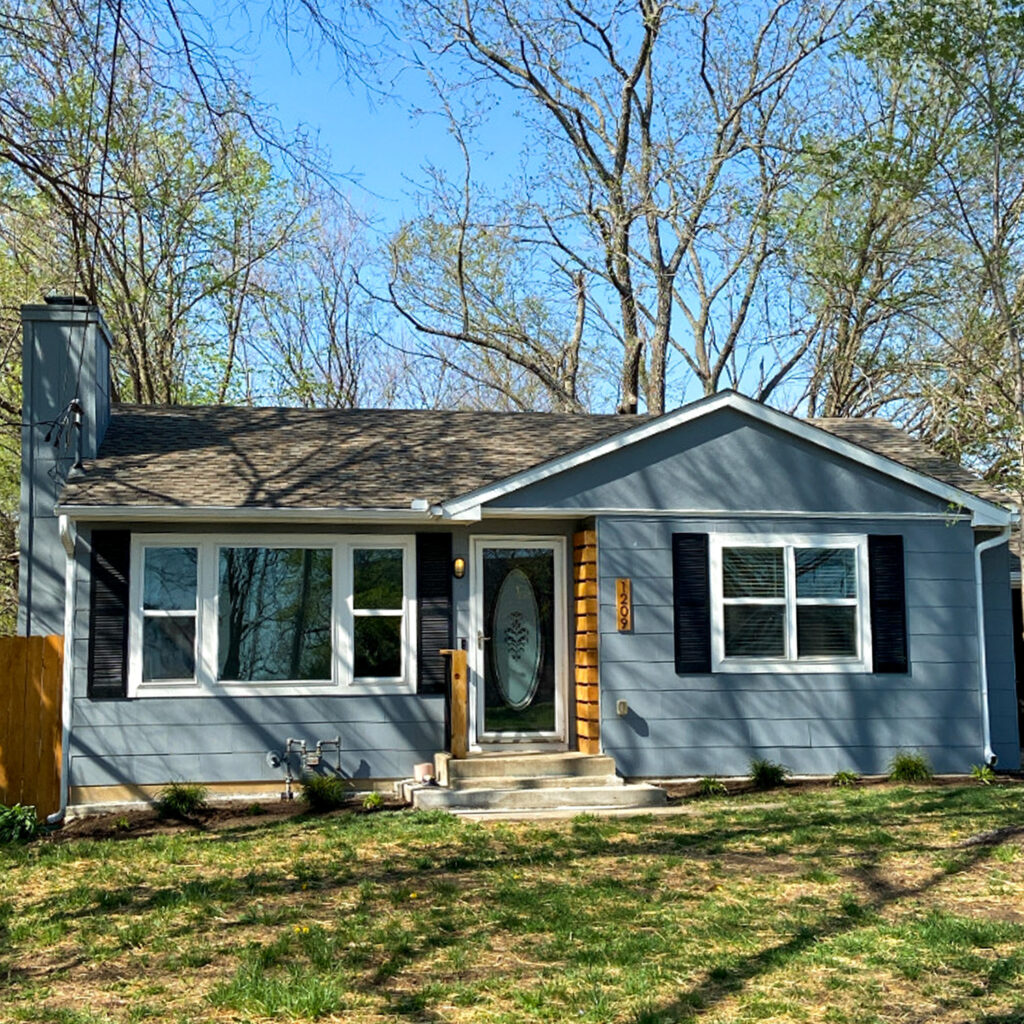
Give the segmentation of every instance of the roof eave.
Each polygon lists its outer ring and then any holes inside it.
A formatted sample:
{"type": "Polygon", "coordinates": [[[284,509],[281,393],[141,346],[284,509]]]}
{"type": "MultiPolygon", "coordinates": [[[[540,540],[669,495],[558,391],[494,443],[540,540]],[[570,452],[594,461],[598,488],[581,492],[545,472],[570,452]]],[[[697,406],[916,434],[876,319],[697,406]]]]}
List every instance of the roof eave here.
{"type": "Polygon", "coordinates": [[[241,522],[392,523],[425,524],[439,522],[437,512],[426,509],[301,507],[285,508],[266,506],[227,507],[223,506],[109,505],[88,505],[67,503],[55,506],[55,513],[80,522],[181,522],[194,521],[241,522]]]}

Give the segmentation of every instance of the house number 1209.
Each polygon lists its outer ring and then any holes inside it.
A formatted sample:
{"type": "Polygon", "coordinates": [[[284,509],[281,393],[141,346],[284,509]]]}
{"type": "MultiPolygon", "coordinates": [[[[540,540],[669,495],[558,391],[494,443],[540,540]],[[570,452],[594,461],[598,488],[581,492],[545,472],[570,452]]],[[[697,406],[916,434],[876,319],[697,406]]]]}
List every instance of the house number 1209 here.
{"type": "Polygon", "coordinates": [[[616,608],[617,628],[619,632],[631,632],[633,627],[632,614],[631,582],[629,578],[616,578],[616,608]]]}

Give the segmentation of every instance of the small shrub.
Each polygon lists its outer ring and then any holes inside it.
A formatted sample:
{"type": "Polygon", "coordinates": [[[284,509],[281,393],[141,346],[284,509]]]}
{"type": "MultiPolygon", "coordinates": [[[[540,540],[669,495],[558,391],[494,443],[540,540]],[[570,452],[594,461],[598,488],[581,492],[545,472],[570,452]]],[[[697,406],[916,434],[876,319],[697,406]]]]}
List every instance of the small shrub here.
{"type": "Polygon", "coordinates": [[[0,844],[11,843],[30,840],[36,836],[39,830],[35,807],[16,804],[9,807],[0,804],[0,844]]]}
{"type": "Polygon", "coordinates": [[[247,808],[247,813],[251,816],[260,816],[266,814],[266,810],[260,802],[255,802],[247,808]]]}
{"type": "Polygon", "coordinates": [[[367,810],[376,810],[382,807],[384,803],[384,799],[381,793],[374,791],[366,794],[363,799],[362,804],[363,808],[367,810]]]}
{"type": "Polygon", "coordinates": [[[728,790],[724,783],[720,779],[713,777],[703,777],[698,784],[698,795],[708,797],[726,795],[728,790]]]}
{"type": "Polygon", "coordinates": [[[981,764],[971,765],[970,776],[982,785],[990,785],[995,781],[996,777],[994,770],[989,765],[981,764]]]}
{"type": "Polygon", "coordinates": [[[932,779],[933,773],[927,757],[921,752],[900,751],[892,759],[889,766],[889,780],[900,782],[925,782],[932,779]]]}
{"type": "Polygon", "coordinates": [[[159,793],[156,803],[156,808],[161,816],[182,819],[193,817],[196,813],[206,807],[207,789],[203,785],[181,782],[172,782],[159,793]]]}
{"type": "Polygon", "coordinates": [[[847,787],[854,786],[860,780],[860,776],[854,772],[846,770],[840,770],[835,773],[830,781],[832,785],[838,787],[847,787]]]}
{"type": "Polygon", "coordinates": [[[775,788],[782,785],[790,774],[790,770],[784,765],[765,759],[752,759],[749,766],[749,774],[756,788],[764,790],[775,788]]]}
{"type": "Polygon", "coordinates": [[[131,822],[127,816],[120,816],[114,823],[115,829],[119,831],[131,831],[131,822]]]}
{"type": "Polygon", "coordinates": [[[344,779],[331,775],[307,775],[302,780],[303,795],[313,812],[324,812],[338,809],[348,802],[351,795],[351,788],[349,783],[344,779]]]}

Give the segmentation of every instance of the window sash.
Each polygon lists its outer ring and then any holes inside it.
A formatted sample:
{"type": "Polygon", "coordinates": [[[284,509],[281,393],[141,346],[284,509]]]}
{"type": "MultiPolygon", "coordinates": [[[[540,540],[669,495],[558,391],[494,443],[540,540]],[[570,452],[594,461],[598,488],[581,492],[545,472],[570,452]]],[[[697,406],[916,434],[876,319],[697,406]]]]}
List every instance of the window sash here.
{"type": "Polygon", "coordinates": [[[711,547],[712,629],[712,671],[736,671],[847,671],[857,669],[870,670],[870,629],[867,590],[868,573],[866,535],[713,535],[711,547]],[[783,549],[785,592],[784,597],[726,597],[724,567],[728,548],[758,548],[783,549]],[[784,655],[727,653],[726,608],[743,607],[785,607],[785,651],[784,655]],[[797,597],[797,550],[815,549],[852,550],[855,597],[797,597]],[[855,637],[854,653],[799,654],[799,608],[852,608],[855,637]]]}
{"type": "Polygon", "coordinates": [[[135,534],[132,539],[129,606],[129,696],[167,696],[184,692],[200,696],[233,693],[239,696],[266,696],[287,691],[315,695],[327,695],[341,692],[390,693],[415,690],[417,662],[415,647],[416,600],[414,535],[252,535],[205,535],[135,534]],[[331,551],[330,678],[314,680],[261,680],[254,682],[219,679],[219,567],[221,550],[228,548],[314,549],[331,551]],[[197,551],[196,605],[191,609],[148,609],[143,607],[145,555],[150,548],[190,547],[197,551]],[[187,616],[195,619],[194,676],[180,680],[143,680],[143,627],[146,619],[187,616]],[[353,608],[354,552],[371,548],[399,549],[402,553],[403,600],[401,608],[357,609],[353,608]],[[400,619],[400,673],[392,677],[355,677],[355,620],[389,616],[400,619]]]}

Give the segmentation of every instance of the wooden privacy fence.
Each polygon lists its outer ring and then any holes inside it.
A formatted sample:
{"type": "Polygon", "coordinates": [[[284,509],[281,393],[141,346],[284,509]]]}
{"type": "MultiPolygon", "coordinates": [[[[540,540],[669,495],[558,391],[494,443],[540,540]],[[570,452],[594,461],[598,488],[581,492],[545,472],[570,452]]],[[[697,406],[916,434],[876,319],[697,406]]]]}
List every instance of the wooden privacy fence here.
{"type": "Polygon", "coordinates": [[[60,805],[61,732],[61,705],[63,662],[63,638],[59,636],[36,636],[32,637],[0,637],[0,803],[9,806],[16,803],[35,806],[40,818],[57,811],[60,805]]]}

